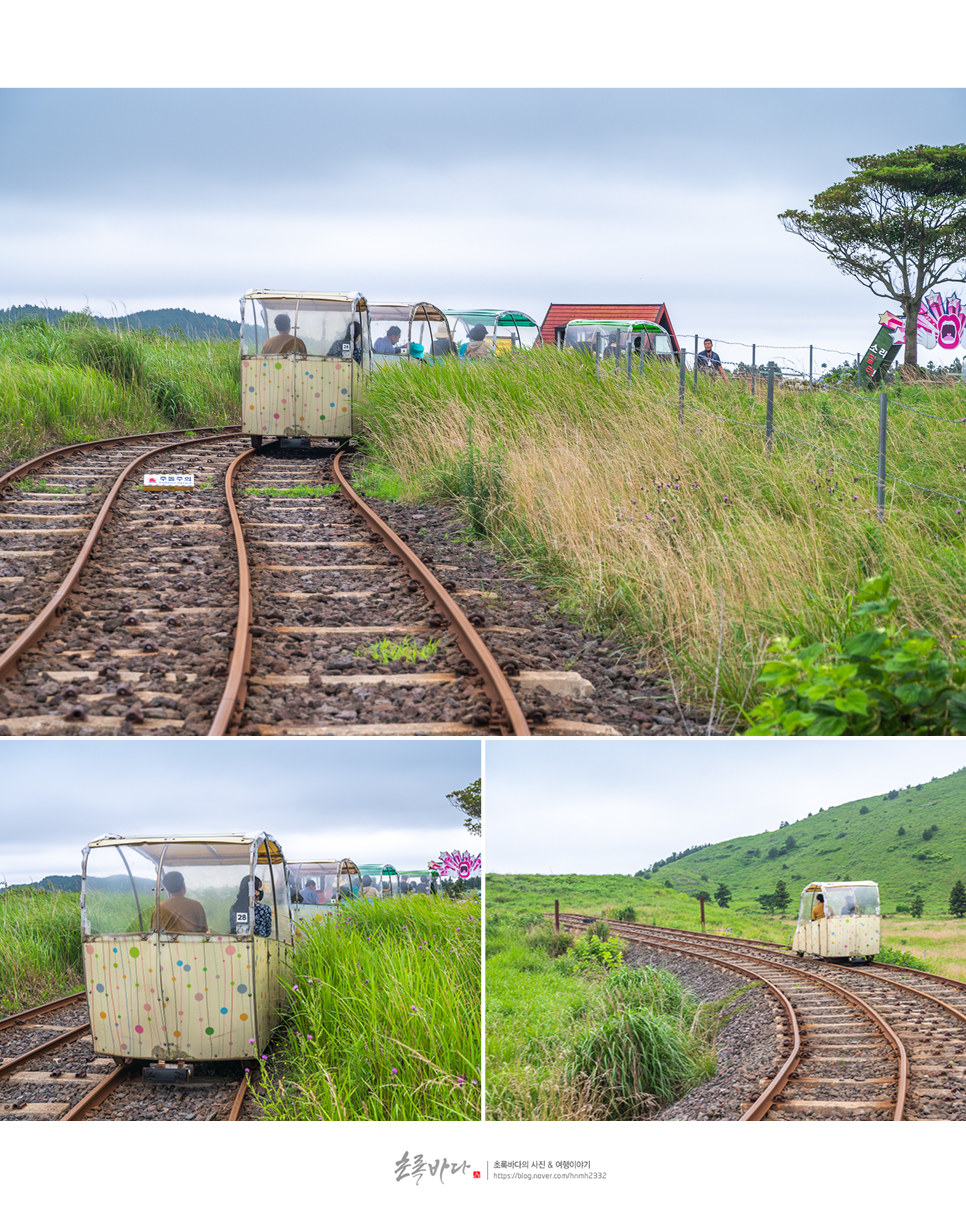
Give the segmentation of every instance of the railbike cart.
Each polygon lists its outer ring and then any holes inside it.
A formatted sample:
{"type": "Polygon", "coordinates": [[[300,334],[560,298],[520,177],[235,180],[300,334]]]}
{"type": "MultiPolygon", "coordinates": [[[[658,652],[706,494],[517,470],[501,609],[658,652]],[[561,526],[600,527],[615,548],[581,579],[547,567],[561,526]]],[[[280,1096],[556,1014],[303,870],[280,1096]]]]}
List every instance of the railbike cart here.
{"type": "Polygon", "coordinates": [[[362,884],[360,871],[354,862],[346,858],[341,860],[297,862],[290,865],[288,873],[293,915],[297,922],[318,917],[324,917],[336,911],[343,902],[361,896],[362,884]],[[306,892],[314,892],[317,902],[305,901],[306,892]],[[308,885],[309,880],[315,884],[314,891],[308,885]]]}
{"type": "Polygon", "coordinates": [[[465,357],[467,345],[472,341],[470,332],[481,325],[486,332],[484,341],[488,350],[495,354],[516,350],[529,350],[541,343],[539,323],[522,311],[511,309],[445,310],[451,328],[455,352],[465,357]]]}
{"type": "Polygon", "coordinates": [[[571,349],[594,355],[597,361],[613,361],[618,366],[629,358],[672,360],[676,354],[669,334],[659,324],[638,320],[608,320],[578,319],[567,323],[562,343],[563,349],[571,349]]]}
{"type": "Polygon", "coordinates": [[[359,869],[361,874],[364,894],[367,887],[375,891],[367,895],[386,899],[400,896],[400,875],[392,865],[360,865],[359,869]],[[368,887],[366,881],[367,876],[371,883],[368,887]]]}
{"type": "Polygon", "coordinates": [[[442,890],[441,878],[437,871],[425,870],[407,870],[399,873],[401,895],[416,893],[422,894],[439,895],[442,890]]]}
{"type": "Polygon", "coordinates": [[[372,344],[372,362],[374,367],[399,363],[401,358],[431,361],[435,358],[453,353],[454,347],[449,321],[443,311],[428,302],[419,302],[415,304],[397,303],[371,303],[369,307],[370,329],[372,344]]]}
{"type": "Polygon", "coordinates": [[[265,438],[284,438],[310,445],[314,439],[341,442],[354,435],[354,408],[359,404],[371,365],[369,317],[366,299],[360,295],[260,290],[247,293],[241,300],[241,432],[251,436],[253,447],[259,448],[265,438]]]}
{"type": "Polygon", "coordinates": [[[792,949],[802,956],[809,954],[827,958],[852,959],[863,957],[870,962],[880,950],[880,909],[878,885],[871,881],[813,882],[802,891],[798,923],[792,939],[792,949]]]}
{"type": "Polygon", "coordinates": [[[145,1059],[182,1063],[259,1058],[288,1003],[293,943],[285,860],[276,839],[264,833],[256,836],[142,837],[105,836],[90,843],[83,853],[81,907],[84,971],[94,1051],[122,1061],[145,1059]],[[263,892],[256,902],[257,879],[263,892]]]}

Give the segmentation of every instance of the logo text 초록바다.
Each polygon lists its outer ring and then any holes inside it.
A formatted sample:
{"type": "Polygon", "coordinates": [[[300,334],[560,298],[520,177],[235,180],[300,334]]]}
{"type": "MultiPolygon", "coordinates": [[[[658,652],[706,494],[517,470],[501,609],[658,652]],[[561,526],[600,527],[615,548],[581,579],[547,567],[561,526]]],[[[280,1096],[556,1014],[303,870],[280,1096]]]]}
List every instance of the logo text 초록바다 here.
{"type": "Polygon", "coordinates": [[[418,1153],[410,1158],[409,1151],[404,1151],[403,1155],[395,1164],[396,1181],[399,1183],[408,1178],[419,1184],[428,1172],[430,1179],[436,1179],[441,1184],[445,1183],[447,1172],[452,1177],[466,1174],[470,1167],[468,1162],[450,1162],[444,1157],[438,1157],[434,1160],[429,1159],[418,1153]]]}

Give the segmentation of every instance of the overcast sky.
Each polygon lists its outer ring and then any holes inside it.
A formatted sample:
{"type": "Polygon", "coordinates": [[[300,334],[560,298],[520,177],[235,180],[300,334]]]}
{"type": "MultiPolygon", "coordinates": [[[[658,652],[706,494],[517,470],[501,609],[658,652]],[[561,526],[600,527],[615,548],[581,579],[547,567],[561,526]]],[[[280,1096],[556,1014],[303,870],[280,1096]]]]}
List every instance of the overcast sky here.
{"type": "Polygon", "coordinates": [[[466,786],[481,776],[479,741],[207,741],[62,740],[0,740],[0,879],[13,884],[57,874],[78,874],[82,848],[96,837],[109,833],[154,835],[203,832],[254,833],[266,831],[276,837],[289,859],[353,858],[357,863],[390,863],[400,869],[422,868],[442,849],[480,850],[480,840],[463,831],[463,814],[444,799],[447,793],[466,786]]]}
{"type": "MultiPolygon", "coordinates": [[[[844,276],[775,218],[848,174],[847,156],[963,140],[966,91],[834,89],[260,89],[37,89],[0,91],[0,306],[41,302],[109,314],[181,305],[235,319],[238,297],[253,286],[367,292],[371,299],[428,299],[443,306],[517,306],[542,319],[550,301],[643,303],[665,301],[678,332],[710,334],[726,360],[751,354],[736,343],[865,352],[885,304],[844,276]]],[[[807,368],[808,351],[764,353],[807,368]]],[[[815,364],[842,358],[826,351],[815,364]]]]}
{"type": "Polygon", "coordinates": [[[937,738],[841,738],[833,740],[649,741],[487,741],[486,747],[485,818],[487,873],[632,873],[689,846],[777,829],[781,820],[792,822],[833,805],[944,776],[966,765],[966,742],[937,738]]]}

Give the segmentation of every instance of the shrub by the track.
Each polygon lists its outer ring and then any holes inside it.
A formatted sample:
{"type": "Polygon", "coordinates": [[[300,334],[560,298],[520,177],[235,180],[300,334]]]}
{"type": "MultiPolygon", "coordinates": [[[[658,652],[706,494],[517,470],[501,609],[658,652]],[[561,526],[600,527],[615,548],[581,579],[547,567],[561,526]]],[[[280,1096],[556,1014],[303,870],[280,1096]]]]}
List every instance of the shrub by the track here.
{"type": "Polygon", "coordinates": [[[480,1119],[481,1010],[480,905],[416,895],[383,903],[361,902],[313,925],[297,947],[295,987],[287,1037],[265,1065],[261,1098],[265,1117],[277,1120],[474,1120],[480,1119]]]}

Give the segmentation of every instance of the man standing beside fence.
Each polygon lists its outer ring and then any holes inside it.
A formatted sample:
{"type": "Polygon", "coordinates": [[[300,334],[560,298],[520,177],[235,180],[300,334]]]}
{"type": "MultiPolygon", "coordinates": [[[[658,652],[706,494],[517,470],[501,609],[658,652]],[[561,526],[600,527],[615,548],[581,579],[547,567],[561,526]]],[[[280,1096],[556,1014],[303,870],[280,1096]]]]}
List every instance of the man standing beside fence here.
{"type": "Polygon", "coordinates": [[[697,355],[697,368],[719,375],[727,381],[728,375],[717,352],[713,351],[713,344],[711,339],[707,338],[704,341],[704,352],[697,355]]]}

